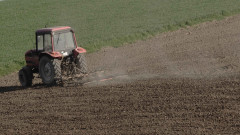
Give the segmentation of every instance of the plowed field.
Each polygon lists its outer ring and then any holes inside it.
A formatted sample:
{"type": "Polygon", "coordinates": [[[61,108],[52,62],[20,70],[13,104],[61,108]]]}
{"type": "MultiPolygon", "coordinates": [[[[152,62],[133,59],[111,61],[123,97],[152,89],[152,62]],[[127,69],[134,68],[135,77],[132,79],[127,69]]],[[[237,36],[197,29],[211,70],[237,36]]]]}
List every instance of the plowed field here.
{"type": "Polygon", "coordinates": [[[35,79],[33,87],[25,89],[21,88],[18,81],[17,72],[0,79],[0,128],[1,134],[240,134],[240,45],[240,15],[239,15],[220,21],[209,22],[173,32],[165,33],[145,41],[140,41],[136,43],[117,48],[105,48],[98,52],[89,54],[87,56],[90,73],[88,80],[83,86],[67,87],[53,86],[55,87],[47,87],[41,84],[39,79],[35,79]]]}

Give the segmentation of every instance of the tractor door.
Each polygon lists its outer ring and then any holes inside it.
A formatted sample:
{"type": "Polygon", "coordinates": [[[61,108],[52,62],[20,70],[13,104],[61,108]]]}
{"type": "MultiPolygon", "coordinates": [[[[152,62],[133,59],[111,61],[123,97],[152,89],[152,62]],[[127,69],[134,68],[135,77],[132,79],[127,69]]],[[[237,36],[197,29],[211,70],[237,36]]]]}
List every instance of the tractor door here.
{"type": "Polygon", "coordinates": [[[38,67],[39,63],[39,57],[41,53],[46,52],[50,52],[52,51],[52,47],[51,36],[50,34],[44,34],[40,35],[37,35],[36,38],[36,50],[31,51],[31,56],[28,57],[28,60],[31,61],[32,64],[33,62],[33,66],[38,67]]]}
{"type": "Polygon", "coordinates": [[[37,44],[36,48],[37,46],[36,50],[40,52],[52,52],[53,48],[52,50],[52,41],[51,34],[45,34],[41,35],[37,35],[37,44]]]}

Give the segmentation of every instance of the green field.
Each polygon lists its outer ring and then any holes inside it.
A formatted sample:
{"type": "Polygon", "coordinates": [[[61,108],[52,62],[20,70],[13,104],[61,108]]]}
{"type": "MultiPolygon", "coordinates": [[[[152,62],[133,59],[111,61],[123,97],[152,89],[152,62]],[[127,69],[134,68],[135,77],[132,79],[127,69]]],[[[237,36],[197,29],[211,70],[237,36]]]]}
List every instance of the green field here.
{"type": "Polygon", "coordinates": [[[180,27],[184,27],[187,25],[191,25],[205,21],[216,19],[220,19],[226,16],[235,14],[240,12],[240,0],[6,0],[0,2],[0,48],[0,75],[5,75],[19,69],[25,64],[24,59],[24,53],[29,49],[34,47],[35,39],[34,34],[35,30],[47,26],[68,25],[74,28],[76,33],[78,45],[84,47],[90,52],[98,50],[103,46],[114,46],[116,47],[124,44],[133,42],[137,40],[144,39],[162,32],[170,30],[175,30],[180,27]]]}

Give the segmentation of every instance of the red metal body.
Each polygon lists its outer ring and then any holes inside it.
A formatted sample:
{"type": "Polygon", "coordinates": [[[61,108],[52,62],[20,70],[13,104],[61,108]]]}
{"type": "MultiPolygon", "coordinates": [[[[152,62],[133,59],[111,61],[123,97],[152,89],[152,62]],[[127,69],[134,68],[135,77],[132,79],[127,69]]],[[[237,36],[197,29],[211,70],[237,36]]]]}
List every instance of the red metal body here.
{"type": "Polygon", "coordinates": [[[75,39],[75,34],[71,27],[67,26],[61,26],[59,27],[45,28],[37,30],[36,33],[36,49],[34,49],[30,50],[25,53],[25,58],[27,66],[37,69],[39,65],[39,62],[41,57],[46,55],[53,58],[54,59],[62,59],[64,57],[62,53],[54,50],[54,42],[53,37],[54,33],[60,33],[66,31],[71,31],[73,34],[73,38],[76,48],[72,50],[72,53],[74,57],[78,57],[76,56],[81,53],[86,53],[86,50],[83,48],[77,46],[76,37],[75,39]],[[38,47],[37,40],[38,40],[37,36],[41,35],[45,35],[43,34],[51,34],[51,38],[52,50],[53,51],[49,52],[43,50],[39,50],[38,47]]]}

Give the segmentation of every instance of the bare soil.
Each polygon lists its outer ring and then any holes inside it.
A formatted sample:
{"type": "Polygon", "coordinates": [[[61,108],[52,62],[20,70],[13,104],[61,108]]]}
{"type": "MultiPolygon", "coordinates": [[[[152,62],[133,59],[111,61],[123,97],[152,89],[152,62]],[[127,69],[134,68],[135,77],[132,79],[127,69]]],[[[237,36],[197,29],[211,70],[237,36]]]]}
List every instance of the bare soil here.
{"type": "Polygon", "coordinates": [[[90,75],[85,79],[86,83],[82,86],[68,87],[62,87],[58,86],[48,87],[42,85],[40,79],[35,79],[33,87],[25,89],[21,88],[18,81],[18,77],[16,73],[0,78],[0,130],[2,134],[240,134],[240,57],[240,14],[220,21],[208,22],[192,27],[162,34],[147,40],[117,48],[107,47],[98,52],[86,55],[90,71],[90,75]]]}

